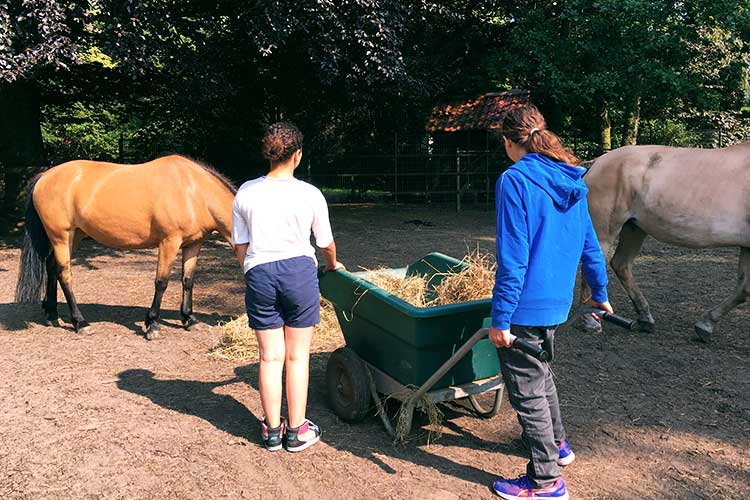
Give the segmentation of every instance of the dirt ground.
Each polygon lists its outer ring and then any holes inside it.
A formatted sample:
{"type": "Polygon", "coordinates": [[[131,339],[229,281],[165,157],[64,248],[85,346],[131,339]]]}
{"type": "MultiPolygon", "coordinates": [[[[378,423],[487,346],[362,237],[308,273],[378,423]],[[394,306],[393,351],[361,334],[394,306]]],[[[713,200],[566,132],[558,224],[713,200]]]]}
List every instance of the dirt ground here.
{"type": "MultiPolygon", "coordinates": [[[[480,420],[458,405],[444,406],[444,435],[428,445],[426,420],[420,420],[409,444],[393,446],[376,417],[356,425],[343,424],[328,407],[324,378],[326,359],[336,345],[314,344],[308,416],[324,428],[323,443],[299,454],[266,452],[260,445],[257,420],[262,411],[257,388],[257,363],[235,363],[213,359],[206,353],[221,335],[216,328],[203,327],[190,333],[178,328],[179,281],[174,279],[164,299],[164,339],[148,342],[140,331],[152,296],[155,261],[154,251],[120,252],[85,241],[74,262],[75,291],[95,334],[78,337],[67,322],[63,328],[44,327],[40,307],[13,304],[19,257],[18,240],[0,241],[0,499],[222,499],[249,498],[422,499],[493,498],[489,485],[496,476],[513,477],[524,470],[526,459],[518,437],[520,428],[507,402],[494,420],[480,420]]],[[[747,498],[750,494],[750,333],[750,306],[741,306],[722,321],[710,345],[693,342],[693,325],[708,307],[724,299],[736,283],[736,249],[694,251],[665,246],[650,239],[636,265],[636,273],[658,321],[656,334],[629,333],[610,327],[602,336],[567,330],[558,336],[555,372],[566,426],[578,460],[564,471],[572,498],[747,498]]],[[[332,219],[341,259],[349,268],[404,265],[433,250],[459,257],[477,245],[492,250],[494,226],[492,214],[476,210],[458,214],[436,208],[341,205],[332,207],[332,219]]],[[[242,277],[226,244],[213,240],[203,250],[196,279],[195,310],[208,326],[243,312],[242,277]]],[[[610,291],[615,309],[630,316],[633,310],[613,275],[610,291]]],[[[67,307],[61,304],[62,317],[68,321],[67,307]]]]}

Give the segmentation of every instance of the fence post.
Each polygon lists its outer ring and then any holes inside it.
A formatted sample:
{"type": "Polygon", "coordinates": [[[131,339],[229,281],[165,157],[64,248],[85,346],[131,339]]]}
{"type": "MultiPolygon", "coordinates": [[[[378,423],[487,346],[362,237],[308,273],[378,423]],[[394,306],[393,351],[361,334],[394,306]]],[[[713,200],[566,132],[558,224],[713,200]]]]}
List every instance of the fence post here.
{"type": "Polygon", "coordinates": [[[394,133],[394,198],[396,203],[398,203],[398,133],[396,130],[394,133]]]}
{"type": "Polygon", "coordinates": [[[460,177],[461,167],[460,163],[461,154],[461,150],[457,148],[456,165],[456,212],[461,212],[461,182],[460,177]]]}

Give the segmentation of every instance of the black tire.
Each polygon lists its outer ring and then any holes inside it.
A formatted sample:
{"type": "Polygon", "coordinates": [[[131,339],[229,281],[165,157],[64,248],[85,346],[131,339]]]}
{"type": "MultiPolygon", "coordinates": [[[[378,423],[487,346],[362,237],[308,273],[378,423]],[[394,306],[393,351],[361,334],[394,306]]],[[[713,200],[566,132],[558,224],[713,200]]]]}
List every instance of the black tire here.
{"type": "Polygon", "coordinates": [[[371,403],[371,397],[365,363],[350,349],[346,347],[342,347],[333,352],[328,361],[326,371],[326,383],[331,406],[338,417],[347,422],[354,423],[362,421],[370,411],[371,403]]]}

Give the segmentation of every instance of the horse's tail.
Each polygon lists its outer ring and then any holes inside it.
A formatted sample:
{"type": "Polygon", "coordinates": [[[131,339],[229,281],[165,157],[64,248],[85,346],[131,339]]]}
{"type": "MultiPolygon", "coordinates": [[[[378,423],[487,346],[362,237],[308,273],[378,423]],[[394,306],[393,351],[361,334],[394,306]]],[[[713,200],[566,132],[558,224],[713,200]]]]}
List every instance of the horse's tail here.
{"type": "Polygon", "coordinates": [[[46,271],[45,262],[51,251],[50,241],[40,217],[33,202],[33,192],[41,174],[32,179],[28,184],[27,193],[24,242],[20,259],[19,274],[16,288],[15,301],[19,303],[39,303],[42,291],[46,285],[46,271]]]}

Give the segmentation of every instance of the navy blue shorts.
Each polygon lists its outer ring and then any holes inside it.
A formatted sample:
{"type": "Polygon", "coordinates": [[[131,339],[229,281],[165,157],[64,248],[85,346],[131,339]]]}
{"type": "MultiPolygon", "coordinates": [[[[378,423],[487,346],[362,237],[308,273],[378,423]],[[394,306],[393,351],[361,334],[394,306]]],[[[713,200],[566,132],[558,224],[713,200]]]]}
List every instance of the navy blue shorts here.
{"type": "Polygon", "coordinates": [[[245,302],[250,328],[257,330],[269,330],[289,326],[295,328],[312,327],[320,322],[320,296],[316,265],[313,259],[308,256],[302,256],[258,265],[252,268],[245,274],[246,284],[245,302]]]}

